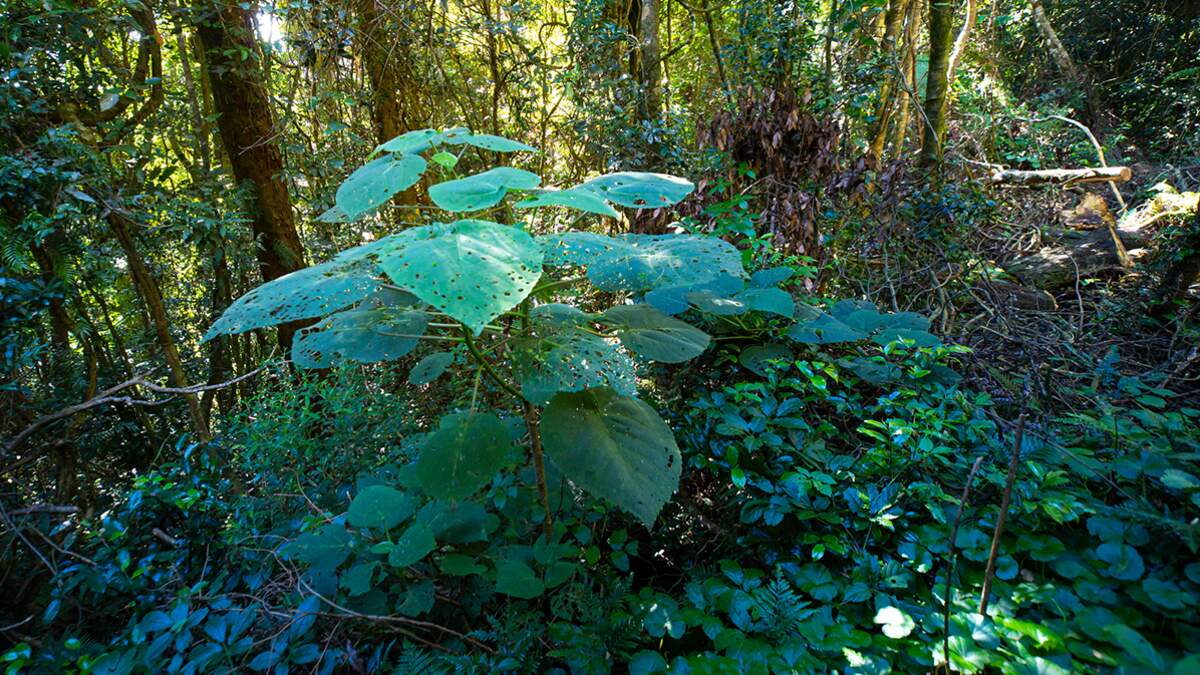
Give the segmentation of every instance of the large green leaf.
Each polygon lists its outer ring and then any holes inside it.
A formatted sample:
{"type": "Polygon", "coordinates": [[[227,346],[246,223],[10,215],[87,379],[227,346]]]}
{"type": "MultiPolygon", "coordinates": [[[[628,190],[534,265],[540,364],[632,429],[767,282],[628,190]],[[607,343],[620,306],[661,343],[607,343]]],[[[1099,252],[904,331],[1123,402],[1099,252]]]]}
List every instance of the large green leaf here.
{"type": "Polygon", "coordinates": [[[514,208],[530,208],[550,206],[559,206],[615,218],[619,217],[619,213],[609,204],[599,192],[582,187],[576,187],[562,190],[554,189],[545,189],[533,191],[527,198],[514,204],[514,208]]]}
{"type": "Polygon", "coordinates": [[[442,418],[439,429],[428,437],[423,444],[416,466],[417,475],[425,492],[435,498],[453,500],[466,498],[485,486],[503,465],[511,445],[511,436],[508,427],[492,413],[470,414],[451,414],[442,418]]]}
{"type": "Polygon", "coordinates": [[[601,388],[575,393],[559,393],[542,413],[542,435],[546,454],[565,477],[592,494],[608,500],[634,515],[650,528],[661,509],[677,488],[682,468],[681,456],[670,428],[649,405],[639,400],[622,396],[611,389],[601,388]]]}
{"type": "Polygon", "coordinates": [[[857,341],[870,338],[883,346],[900,339],[912,341],[918,347],[932,347],[942,344],[937,337],[928,332],[929,320],[914,312],[882,313],[870,301],[852,299],[837,301],[826,314],[802,304],[806,318],[790,327],[788,334],[793,340],[808,344],[832,344],[857,341]]]}
{"type": "Polygon", "coordinates": [[[692,235],[626,235],[610,237],[587,232],[569,232],[538,237],[550,265],[587,266],[588,277],[598,289],[608,291],[642,291],[659,288],[692,287],[722,278],[739,280],[739,290],[745,276],[740,254],[734,246],[718,238],[692,235]]]}
{"type": "Polygon", "coordinates": [[[388,557],[389,564],[395,567],[407,567],[417,563],[436,548],[436,540],[430,525],[418,519],[406,529],[404,533],[399,537],[390,551],[388,557]]]}
{"type": "Polygon", "coordinates": [[[381,286],[374,270],[361,264],[352,264],[336,260],[305,268],[265,283],[237,299],[210,328],[204,337],[206,341],[218,335],[237,333],[287,322],[323,316],[358,302],[374,293],[381,286]]]}
{"type": "Polygon", "coordinates": [[[631,208],[656,208],[674,205],[683,199],[694,190],[694,185],[685,179],[664,174],[640,172],[618,172],[601,176],[587,181],[580,186],[597,191],[612,203],[631,208]]]}
{"type": "Polygon", "coordinates": [[[298,368],[328,368],[339,359],[368,363],[397,359],[409,353],[426,330],[429,315],[421,310],[398,313],[389,309],[370,308],[350,310],[333,314],[313,327],[300,332],[292,347],[292,361],[298,368]]]}
{"type": "Polygon", "coordinates": [[[451,212],[473,211],[489,208],[500,203],[510,189],[526,190],[536,188],[540,183],[540,179],[536,174],[515,168],[502,166],[463,178],[439,183],[430,187],[429,196],[438,207],[451,212]]]}
{"type": "Polygon", "coordinates": [[[750,288],[737,295],[736,299],[744,304],[750,310],[776,314],[791,319],[795,311],[793,297],[783,289],[769,287],[767,288],[750,288]]]}
{"type": "Polygon", "coordinates": [[[339,187],[336,193],[335,203],[349,220],[353,220],[365,213],[387,202],[393,195],[415,184],[426,169],[426,161],[418,155],[388,155],[374,159],[353,172],[339,187]]]}
{"type": "Polygon", "coordinates": [[[742,291],[745,285],[744,278],[722,274],[708,280],[683,286],[661,287],[648,291],[644,296],[645,302],[668,315],[680,314],[691,308],[706,312],[723,315],[740,314],[748,310],[745,303],[736,299],[736,295],[742,291]]]}
{"type": "Polygon", "coordinates": [[[543,581],[536,577],[532,569],[523,561],[506,559],[496,562],[496,592],[524,599],[530,599],[541,595],[545,590],[543,581]]]}
{"type": "Polygon", "coordinates": [[[514,228],[484,221],[462,220],[454,223],[425,226],[411,229],[412,234],[406,244],[379,256],[381,267],[395,283],[441,311],[464,323],[477,333],[492,320],[518,304],[528,295],[541,274],[542,250],[527,233],[514,228]]]}
{"type": "Polygon", "coordinates": [[[607,235],[583,231],[569,231],[563,233],[542,235],[535,238],[544,251],[546,265],[555,267],[564,266],[584,266],[601,256],[616,251],[627,252],[628,248],[623,241],[607,235]]]}
{"type": "Polygon", "coordinates": [[[453,362],[454,353],[443,351],[430,354],[421,359],[413,368],[409,374],[408,380],[410,384],[419,385],[426,384],[438,378],[453,362]]]}
{"type": "Polygon", "coordinates": [[[520,142],[496,135],[488,134],[471,133],[460,137],[455,140],[478,148],[495,152],[507,153],[520,151],[531,152],[536,152],[536,148],[520,142]]]}
{"type": "Polygon", "coordinates": [[[530,317],[535,324],[555,330],[568,328],[581,325],[587,322],[592,316],[573,306],[560,303],[547,303],[533,307],[530,313],[530,317]]]}
{"type": "Polygon", "coordinates": [[[399,524],[415,513],[416,503],[412,497],[393,488],[381,485],[371,485],[362,489],[351,502],[347,515],[347,522],[357,527],[369,527],[387,531],[399,524]]]}
{"type": "Polygon", "coordinates": [[[399,135],[382,144],[376,148],[375,152],[386,152],[402,154],[415,154],[432,148],[434,144],[440,142],[442,137],[441,133],[433,129],[422,129],[407,132],[399,135]]]}
{"type": "Polygon", "coordinates": [[[591,388],[607,386],[627,396],[636,395],[635,364],[610,341],[596,335],[574,330],[569,330],[561,333],[554,333],[543,339],[524,340],[517,343],[514,355],[514,372],[525,399],[537,405],[544,405],[559,392],[573,392],[591,388]]]}
{"type": "Polygon", "coordinates": [[[610,308],[601,315],[600,321],[613,327],[624,345],[632,352],[645,358],[666,363],[680,363],[699,356],[708,346],[710,339],[706,333],[685,322],[670,317],[646,304],[618,305],[610,308]]]}
{"type": "Polygon", "coordinates": [[[400,135],[377,147],[375,152],[386,152],[404,154],[413,154],[423,152],[438,145],[469,145],[494,152],[537,151],[534,147],[506,138],[490,134],[477,134],[464,127],[456,127],[440,131],[429,129],[414,130],[400,135]]]}
{"type": "Polygon", "coordinates": [[[287,545],[287,554],[316,568],[334,569],[347,559],[353,548],[353,539],[342,525],[334,524],[327,524],[318,531],[305,533],[287,545]]]}
{"type": "Polygon", "coordinates": [[[742,350],[739,355],[739,363],[752,372],[761,376],[765,376],[769,374],[773,362],[790,360],[793,356],[792,351],[786,346],[775,342],[761,345],[753,345],[742,350]]]}

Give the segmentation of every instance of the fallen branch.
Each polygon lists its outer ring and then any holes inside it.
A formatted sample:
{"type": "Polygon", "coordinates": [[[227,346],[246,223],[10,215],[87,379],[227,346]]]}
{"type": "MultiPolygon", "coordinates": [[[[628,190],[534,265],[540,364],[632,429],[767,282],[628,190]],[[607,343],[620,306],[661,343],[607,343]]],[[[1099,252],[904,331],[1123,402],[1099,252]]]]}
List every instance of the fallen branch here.
{"type": "Polygon", "coordinates": [[[1029,186],[1052,184],[1073,184],[1103,182],[1125,182],[1131,179],[1132,173],[1129,167],[1097,167],[1077,169],[1023,170],[1003,169],[992,172],[989,179],[994,184],[1029,186]]]}
{"type": "Polygon", "coordinates": [[[228,387],[250,378],[260,372],[263,368],[258,368],[250,372],[225,382],[208,385],[201,385],[179,388],[162,386],[147,380],[143,374],[102,391],[91,399],[39,418],[7,442],[0,453],[0,457],[7,457],[26,439],[44,426],[86,410],[103,405],[121,403],[128,405],[143,405],[154,406],[164,404],[172,400],[174,396],[199,393],[210,390],[228,387]],[[165,395],[166,398],[145,400],[116,394],[137,386],[141,386],[153,393],[165,395]]]}
{"type": "Polygon", "coordinates": [[[22,515],[27,515],[37,513],[42,513],[64,515],[76,514],[79,510],[78,506],[64,505],[58,505],[36,504],[10,511],[9,515],[13,516],[22,515]]]}

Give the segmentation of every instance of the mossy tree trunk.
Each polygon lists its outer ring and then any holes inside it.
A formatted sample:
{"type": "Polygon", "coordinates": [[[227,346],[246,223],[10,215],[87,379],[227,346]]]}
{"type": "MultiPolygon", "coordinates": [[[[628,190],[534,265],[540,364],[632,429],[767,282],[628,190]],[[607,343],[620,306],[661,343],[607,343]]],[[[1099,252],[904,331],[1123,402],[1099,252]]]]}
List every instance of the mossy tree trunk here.
{"type": "Polygon", "coordinates": [[[948,0],[931,0],[929,4],[929,33],[930,47],[923,123],[926,127],[920,155],[920,165],[927,167],[939,166],[943,156],[947,125],[949,82],[948,78],[950,58],[953,46],[953,23],[954,5],[948,0]]]}

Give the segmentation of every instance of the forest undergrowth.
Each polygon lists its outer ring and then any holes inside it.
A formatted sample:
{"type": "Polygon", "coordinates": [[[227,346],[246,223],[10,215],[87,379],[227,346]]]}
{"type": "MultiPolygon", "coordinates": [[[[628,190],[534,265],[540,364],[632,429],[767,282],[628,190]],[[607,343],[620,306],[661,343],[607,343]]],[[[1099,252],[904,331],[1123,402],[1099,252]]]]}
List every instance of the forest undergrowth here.
{"type": "Polygon", "coordinates": [[[775,2],[444,2],[440,3],[20,2],[0,13],[0,150],[0,348],[0,669],[16,673],[1006,673],[1200,673],[1200,88],[1200,9],[1193,3],[1140,11],[1110,0],[775,2]]]}

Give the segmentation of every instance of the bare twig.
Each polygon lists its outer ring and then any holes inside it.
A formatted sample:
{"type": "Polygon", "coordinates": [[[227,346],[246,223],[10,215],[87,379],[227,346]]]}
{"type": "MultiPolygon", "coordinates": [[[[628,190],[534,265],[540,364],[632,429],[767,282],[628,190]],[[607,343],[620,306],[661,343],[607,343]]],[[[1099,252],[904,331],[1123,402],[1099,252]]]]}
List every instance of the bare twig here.
{"type": "Polygon", "coordinates": [[[950,621],[953,589],[952,582],[956,558],[955,544],[962,515],[967,506],[970,489],[975,476],[979,469],[983,459],[982,454],[975,461],[967,477],[960,500],[960,504],[953,524],[949,543],[948,560],[948,567],[946,573],[946,589],[944,603],[944,635],[943,650],[944,664],[947,674],[951,672],[949,653],[950,621]]]}
{"type": "Polygon", "coordinates": [[[993,536],[988,560],[985,573],[979,608],[979,614],[985,616],[987,610],[996,561],[998,555],[1001,536],[1004,528],[1022,445],[1025,420],[1025,414],[1021,413],[1017,421],[1009,469],[993,536]]]}
{"type": "Polygon", "coordinates": [[[206,391],[228,387],[250,378],[259,373],[263,368],[259,368],[236,378],[221,383],[183,387],[164,387],[146,379],[147,375],[139,375],[105,390],[88,400],[39,418],[7,442],[0,453],[0,458],[7,457],[26,439],[44,426],[86,410],[103,405],[121,403],[128,405],[161,405],[168,402],[176,395],[196,394],[206,391]],[[127,396],[116,396],[121,392],[140,385],[153,393],[167,395],[165,399],[140,400],[127,396]]]}
{"type": "Polygon", "coordinates": [[[37,504],[9,511],[10,516],[28,515],[36,513],[42,513],[64,515],[69,515],[79,512],[79,507],[68,505],[56,505],[37,504]]]}

